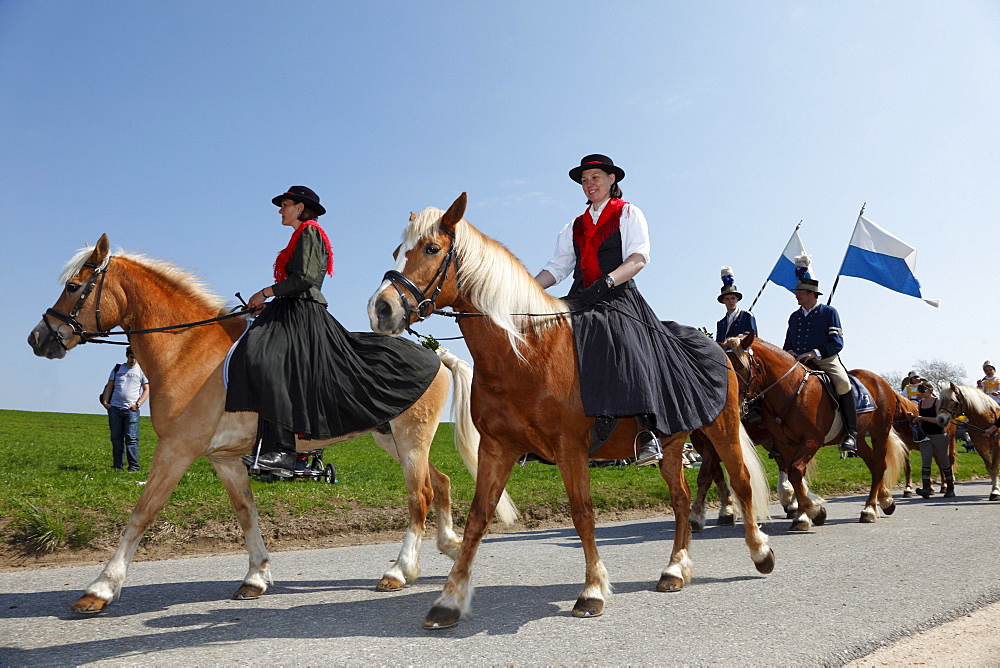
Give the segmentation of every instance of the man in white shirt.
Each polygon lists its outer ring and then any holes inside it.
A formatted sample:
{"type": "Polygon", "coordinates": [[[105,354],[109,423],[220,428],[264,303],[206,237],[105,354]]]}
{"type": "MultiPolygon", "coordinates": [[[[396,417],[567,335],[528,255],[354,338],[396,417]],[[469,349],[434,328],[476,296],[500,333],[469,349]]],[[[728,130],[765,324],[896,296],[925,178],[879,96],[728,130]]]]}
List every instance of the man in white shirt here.
{"type": "Polygon", "coordinates": [[[111,442],[113,451],[113,469],[122,471],[127,457],[129,472],[138,472],[140,468],[138,458],[138,447],[140,407],[146,402],[150,391],[148,381],[138,364],[130,346],[126,349],[126,363],[114,365],[102,395],[102,403],[108,412],[111,442]]]}

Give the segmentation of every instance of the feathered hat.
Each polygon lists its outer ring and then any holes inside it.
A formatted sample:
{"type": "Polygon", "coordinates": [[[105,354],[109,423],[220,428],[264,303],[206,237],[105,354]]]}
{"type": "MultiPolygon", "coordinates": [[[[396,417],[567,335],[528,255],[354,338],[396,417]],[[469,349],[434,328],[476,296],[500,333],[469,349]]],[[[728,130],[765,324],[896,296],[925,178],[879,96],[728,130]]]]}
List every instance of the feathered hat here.
{"type": "Polygon", "coordinates": [[[721,278],[723,286],[717,299],[721,304],[723,301],[723,297],[729,294],[733,294],[737,296],[737,301],[741,300],[743,296],[738,290],[735,285],[735,279],[731,268],[727,266],[721,267],[721,278]]]}
{"type": "Polygon", "coordinates": [[[806,290],[814,292],[817,296],[823,294],[819,289],[819,284],[818,280],[813,279],[810,274],[811,258],[807,253],[803,253],[795,257],[794,261],[795,265],[795,274],[798,280],[795,290],[806,290]]]}

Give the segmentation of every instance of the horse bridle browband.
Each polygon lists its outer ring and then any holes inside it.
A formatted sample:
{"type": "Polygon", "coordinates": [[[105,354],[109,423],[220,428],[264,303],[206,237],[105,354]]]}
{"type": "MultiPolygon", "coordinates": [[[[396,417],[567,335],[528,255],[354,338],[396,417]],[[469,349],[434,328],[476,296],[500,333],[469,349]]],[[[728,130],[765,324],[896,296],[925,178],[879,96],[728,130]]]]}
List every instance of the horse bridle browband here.
{"type": "Polygon", "coordinates": [[[461,288],[461,279],[459,273],[459,261],[455,249],[455,235],[453,231],[446,228],[438,228],[452,238],[452,244],[425,290],[421,290],[412,280],[402,273],[394,269],[385,272],[383,279],[388,281],[396,290],[406,311],[416,314],[418,321],[422,321],[436,311],[436,300],[442,290],[453,262],[455,266],[455,274],[461,288]],[[411,306],[403,289],[409,292],[417,301],[416,306],[411,306]],[[433,288],[433,294],[429,297],[425,294],[433,288]]]}
{"type": "Polygon", "coordinates": [[[50,333],[58,342],[63,349],[69,351],[64,342],[64,337],[50,323],[48,316],[54,317],[73,328],[73,334],[80,337],[82,343],[86,343],[98,336],[106,335],[101,326],[100,317],[100,305],[107,265],[101,266],[85,261],[81,268],[90,268],[94,270],[91,276],[83,287],[80,296],[70,313],[66,314],[53,308],[47,309],[42,319],[50,333]],[[96,285],[98,289],[95,308],[95,317],[97,332],[87,332],[77,318],[85,302],[96,285]]]}

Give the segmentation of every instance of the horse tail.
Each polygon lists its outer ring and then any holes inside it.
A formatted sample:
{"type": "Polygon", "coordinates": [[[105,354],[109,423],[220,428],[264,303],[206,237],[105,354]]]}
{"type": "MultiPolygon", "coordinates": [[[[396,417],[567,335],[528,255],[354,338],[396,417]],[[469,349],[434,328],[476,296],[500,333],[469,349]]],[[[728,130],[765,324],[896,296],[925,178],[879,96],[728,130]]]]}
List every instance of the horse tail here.
{"type": "Polygon", "coordinates": [[[770,489],[764,467],[754,443],[742,424],[740,424],[739,433],[742,456],[750,478],[754,514],[756,519],[770,521],[769,507],[770,497],[770,489]]]}
{"type": "Polygon", "coordinates": [[[883,485],[887,491],[891,491],[895,487],[899,480],[899,476],[905,461],[909,456],[909,450],[893,426],[889,431],[888,437],[886,443],[886,466],[883,478],[883,485]]]}
{"type": "MultiPolygon", "coordinates": [[[[452,373],[453,381],[452,419],[454,424],[455,446],[474,480],[477,480],[478,460],[480,437],[471,417],[471,402],[472,368],[468,363],[443,348],[438,348],[436,352],[441,361],[452,373]]],[[[496,517],[502,524],[511,525],[518,517],[518,512],[508,493],[504,490],[496,506],[496,517]]]]}

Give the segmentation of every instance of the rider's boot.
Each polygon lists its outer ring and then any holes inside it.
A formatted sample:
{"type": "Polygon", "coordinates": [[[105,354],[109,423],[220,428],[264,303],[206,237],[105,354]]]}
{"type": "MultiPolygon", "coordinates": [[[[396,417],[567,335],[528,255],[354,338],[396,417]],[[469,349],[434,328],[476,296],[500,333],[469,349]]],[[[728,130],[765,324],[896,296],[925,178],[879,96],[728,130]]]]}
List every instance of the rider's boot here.
{"type": "Polygon", "coordinates": [[[838,401],[840,410],[844,423],[844,437],[840,446],[841,452],[856,452],[857,422],[857,412],[854,392],[852,387],[848,392],[838,396],[838,401]]]}
{"type": "Polygon", "coordinates": [[[922,487],[916,490],[917,494],[923,498],[928,499],[932,494],[931,481],[929,477],[922,477],[922,487]]]}
{"type": "Polygon", "coordinates": [[[258,432],[260,437],[260,453],[255,462],[256,468],[282,473],[292,474],[296,467],[295,435],[292,431],[261,419],[261,424],[258,432]]]}
{"type": "Polygon", "coordinates": [[[946,485],[946,490],[944,493],[944,498],[952,498],[956,496],[955,491],[955,486],[952,468],[944,470],[943,474],[944,474],[946,485]]]}
{"type": "Polygon", "coordinates": [[[655,416],[651,414],[636,415],[636,423],[639,430],[637,437],[639,449],[635,462],[637,466],[644,466],[658,463],[663,457],[661,445],[655,427],[655,416]]]}

